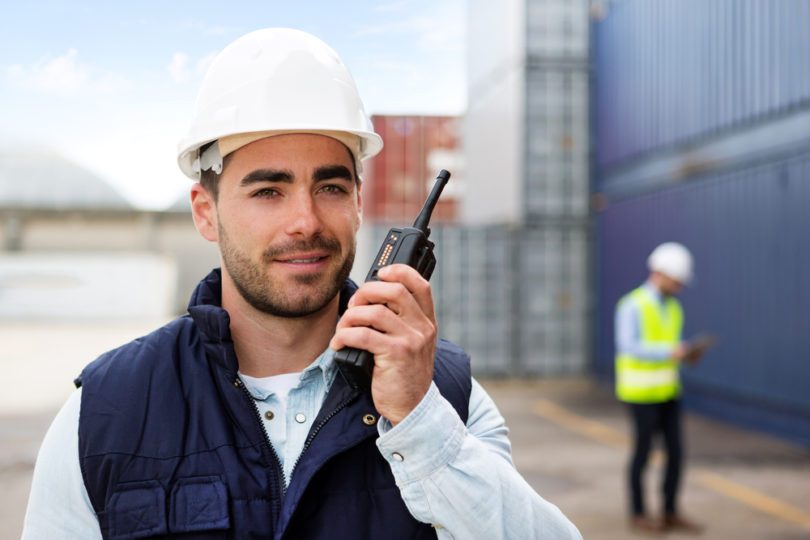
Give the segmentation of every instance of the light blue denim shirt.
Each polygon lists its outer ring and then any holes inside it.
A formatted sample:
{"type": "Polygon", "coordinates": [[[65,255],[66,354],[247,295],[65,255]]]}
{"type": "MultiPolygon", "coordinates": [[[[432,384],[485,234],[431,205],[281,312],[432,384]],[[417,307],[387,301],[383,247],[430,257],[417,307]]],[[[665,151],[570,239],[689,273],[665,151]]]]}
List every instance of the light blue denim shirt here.
{"type": "MultiPolygon", "coordinates": [[[[675,347],[670,344],[648,344],[641,341],[640,320],[640,306],[630,296],[626,296],[618,303],[615,314],[615,344],[617,354],[627,354],[653,362],[668,360],[675,347]]],[[[665,312],[664,299],[660,291],[651,282],[645,282],[642,286],[657,302],[663,314],[665,312]]]]}
{"type": "Polygon", "coordinates": [[[279,397],[253,385],[247,380],[243,380],[257,407],[268,437],[282,465],[285,485],[289,484],[294,467],[303,448],[313,422],[337,373],[333,350],[328,349],[301,373],[298,384],[289,390],[286,403],[286,412],[283,417],[278,413],[282,409],[279,397]]]}
{"type": "MultiPolygon", "coordinates": [[[[378,448],[390,465],[405,504],[416,519],[435,525],[439,538],[534,539],[581,539],[579,532],[557,507],[540,497],[525,481],[513,465],[507,428],[493,401],[478,383],[473,379],[468,422],[464,425],[449,402],[443,398],[434,383],[417,407],[394,428],[384,417],[378,424],[378,448]]],[[[99,525],[83,483],[78,456],[78,424],[81,389],[73,393],[56,417],[44,438],[35,467],[23,534],[25,540],[61,538],[101,539],[99,525]]],[[[301,373],[299,383],[290,390],[283,419],[274,413],[279,404],[277,396],[249,387],[271,442],[282,463],[287,484],[312,423],[337,373],[332,351],[328,350],[301,373]]]]}

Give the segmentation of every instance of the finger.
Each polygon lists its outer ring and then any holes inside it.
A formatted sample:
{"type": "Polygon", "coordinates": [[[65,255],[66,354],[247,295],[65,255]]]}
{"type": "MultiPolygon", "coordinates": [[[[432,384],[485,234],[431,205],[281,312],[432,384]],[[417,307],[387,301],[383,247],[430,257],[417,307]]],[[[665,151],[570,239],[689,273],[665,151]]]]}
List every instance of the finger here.
{"type": "Polygon", "coordinates": [[[434,307],[432,293],[429,282],[417,271],[412,267],[402,264],[395,264],[382,268],[378,273],[378,277],[385,282],[398,282],[404,285],[414,297],[424,313],[433,319],[434,307]]]}
{"type": "Polygon", "coordinates": [[[336,332],[329,344],[330,348],[336,351],[349,347],[368,351],[373,355],[383,347],[381,337],[385,335],[366,327],[347,327],[336,332]]]}
{"type": "MultiPolygon", "coordinates": [[[[376,360],[404,351],[411,354],[420,347],[426,339],[425,335],[411,327],[400,324],[392,323],[391,327],[397,331],[389,332],[382,331],[375,327],[370,326],[370,320],[368,325],[348,326],[338,329],[329,344],[330,348],[338,350],[344,347],[351,347],[366,350],[373,354],[376,360]]],[[[377,321],[377,326],[385,326],[389,323],[381,324],[377,321]]],[[[430,333],[430,327],[425,330],[430,333]]],[[[428,337],[433,335],[428,332],[428,337]]]]}
{"type": "Polygon", "coordinates": [[[338,322],[337,329],[360,326],[372,328],[383,333],[391,333],[400,327],[402,323],[397,313],[384,304],[370,304],[364,305],[356,306],[346,310],[338,322]]]}
{"type": "MultiPolygon", "coordinates": [[[[336,332],[328,346],[334,350],[339,350],[345,347],[350,347],[368,351],[374,356],[375,364],[385,366],[392,362],[399,363],[403,361],[412,364],[413,360],[420,357],[420,352],[428,348],[432,350],[431,342],[435,345],[435,341],[412,330],[398,334],[392,334],[380,332],[370,327],[357,326],[343,328],[336,332]]],[[[427,355],[432,358],[434,354],[427,355]]]]}
{"type": "Polygon", "coordinates": [[[403,336],[412,341],[420,342],[426,339],[435,339],[436,329],[436,324],[420,311],[410,317],[404,317],[385,305],[377,304],[356,306],[346,310],[338,323],[337,330],[352,327],[366,327],[390,336],[403,336]]]}
{"type": "Polygon", "coordinates": [[[384,304],[395,313],[404,317],[425,316],[424,311],[414,295],[410,292],[404,284],[397,282],[372,281],[363,284],[353,296],[349,304],[349,309],[364,305],[384,304]]]}

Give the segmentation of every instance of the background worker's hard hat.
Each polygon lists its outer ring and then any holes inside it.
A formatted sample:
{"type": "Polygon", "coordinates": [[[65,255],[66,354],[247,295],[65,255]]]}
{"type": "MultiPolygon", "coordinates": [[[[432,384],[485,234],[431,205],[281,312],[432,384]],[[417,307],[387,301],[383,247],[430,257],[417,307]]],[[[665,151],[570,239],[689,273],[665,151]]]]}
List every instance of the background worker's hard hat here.
{"type": "Polygon", "coordinates": [[[214,60],[204,78],[197,99],[189,132],[178,146],[178,163],[182,171],[192,179],[199,179],[201,169],[216,168],[216,160],[244,145],[267,136],[289,133],[312,133],[328,135],[346,144],[358,162],[373,156],[383,148],[382,139],[374,132],[350,72],[334,50],[316,37],[298,30],[282,28],[268,28],[246,34],[227,46],[214,60]],[[214,141],[214,158],[200,159],[200,148],[214,141]]]}
{"type": "Polygon", "coordinates": [[[657,271],[683,284],[687,284],[692,280],[693,274],[693,259],[691,253],[686,247],[679,243],[673,242],[666,242],[656,247],[648,258],[647,263],[649,271],[657,271]]]}

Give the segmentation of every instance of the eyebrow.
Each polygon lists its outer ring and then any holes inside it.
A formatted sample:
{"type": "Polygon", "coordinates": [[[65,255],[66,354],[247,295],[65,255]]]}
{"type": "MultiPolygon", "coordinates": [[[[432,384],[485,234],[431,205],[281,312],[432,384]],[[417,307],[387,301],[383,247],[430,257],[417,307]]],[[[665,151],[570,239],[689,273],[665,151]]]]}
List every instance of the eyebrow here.
{"type": "MultiPolygon", "coordinates": [[[[259,169],[249,173],[241,179],[240,186],[248,186],[257,183],[267,182],[278,183],[294,183],[294,176],[291,171],[284,169],[280,170],[274,169],[259,169]]],[[[350,182],[354,180],[352,173],[347,167],[340,165],[327,165],[316,169],[313,175],[313,181],[317,182],[330,179],[343,179],[350,182]]]]}
{"type": "Polygon", "coordinates": [[[251,172],[241,179],[240,184],[242,186],[248,186],[252,184],[264,182],[285,183],[293,183],[293,176],[292,172],[287,170],[265,169],[259,169],[251,172]]]}
{"type": "Polygon", "coordinates": [[[332,165],[328,166],[324,166],[317,169],[313,175],[313,180],[317,182],[318,181],[333,179],[344,179],[350,182],[354,180],[352,173],[347,167],[340,165],[332,165]]]}

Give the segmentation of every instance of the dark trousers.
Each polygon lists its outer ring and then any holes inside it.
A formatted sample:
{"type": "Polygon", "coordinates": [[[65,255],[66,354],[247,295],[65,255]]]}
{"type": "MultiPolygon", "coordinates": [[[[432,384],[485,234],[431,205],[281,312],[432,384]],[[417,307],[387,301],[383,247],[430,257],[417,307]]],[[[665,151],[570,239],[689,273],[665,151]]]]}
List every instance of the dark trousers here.
{"type": "Polygon", "coordinates": [[[629,482],[633,515],[641,515],[645,513],[642,479],[644,471],[655,434],[660,432],[663,436],[667,459],[662,488],[665,513],[676,513],[676,498],[680,477],[682,457],[682,447],[680,423],[680,408],[678,399],[662,403],[646,404],[629,404],[634,425],[635,447],[629,466],[629,482]]]}

